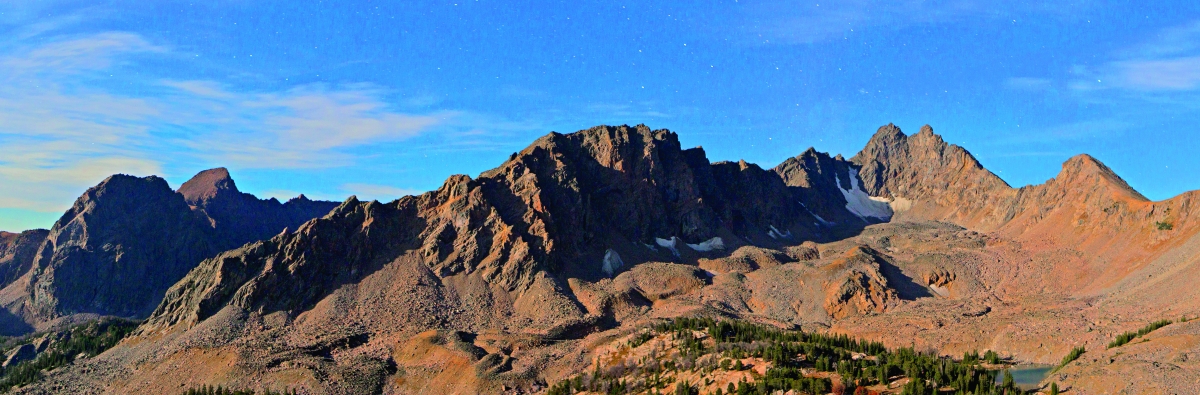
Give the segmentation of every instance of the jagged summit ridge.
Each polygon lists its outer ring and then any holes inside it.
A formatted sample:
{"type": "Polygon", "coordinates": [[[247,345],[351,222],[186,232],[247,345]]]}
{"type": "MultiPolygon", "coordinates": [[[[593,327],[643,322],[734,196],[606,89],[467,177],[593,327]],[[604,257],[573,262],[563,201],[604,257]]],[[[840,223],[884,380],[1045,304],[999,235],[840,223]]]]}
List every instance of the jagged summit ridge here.
{"type": "MultiPolygon", "coordinates": [[[[180,323],[193,325],[227,307],[252,311],[272,311],[280,307],[291,315],[313,307],[313,297],[334,292],[333,286],[308,275],[330,271],[370,273],[382,263],[417,259],[437,278],[477,278],[495,287],[486,299],[498,304],[487,316],[532,330],[547,330],[582,317],[563,282],[568,278],[598,279],[616,274],[611,263],[606,267],[604,258],[617,256],[631,265],[647,261],[668,261],[700,254],[718,246],[730,249],[749,244],[783,245],[825,236],[838,227],[862,226],[870,222],[847,211],[845,199],[826,205],[790,185],[778,173],[744,162],[710,162],[701,148],[682,149],[676,133],[639,126],[600,126],[569,134],[551,133],[540,138],[498,167],[474,177],[453,175],[437,190],[384,203],[347,200],[325,217],[309,223],[294,232],[207,261],[173,288],[149,321],[161,329],[180,323]],[[337,254],[305,253],[301,251],[343,251],[337,254]]],[[[822,164],[839,169],[821,175],[821,183],[852,188],[850,163],[823,156],[822,164]]],[[[799,179],[806,172],[812,170],[799,165],[789,171],[799,179]]],[[[832,190],[824,195],[841,197],[832,190]]]]}

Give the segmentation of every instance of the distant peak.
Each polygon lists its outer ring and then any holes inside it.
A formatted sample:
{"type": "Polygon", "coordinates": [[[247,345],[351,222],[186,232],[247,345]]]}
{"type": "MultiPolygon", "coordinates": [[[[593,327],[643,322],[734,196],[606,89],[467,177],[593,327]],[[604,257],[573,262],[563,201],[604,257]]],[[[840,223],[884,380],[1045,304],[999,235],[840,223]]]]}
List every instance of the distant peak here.
{"type": "Polygon", "coordinates": [[[873,134],[872,140],[901,140],[907,137],[900,128],[892,123],[888,124],[880,127],[874,135],[873,134]]]}
{"type": "MultiPolygon", "coordinates": [[[[303,194],[299,194],[299,195],[288,200],[286,204],[311,202],[312,200],[307,197],[307,196],[303,194]]],[[[275,199],[273,196],[271,199],[275,199]]],[[[277,198],[276,201],[278,201],[277,198]]]]}
{"type": "Polygon", "coordinates": [[[195,204],[215,197],[222,193],[239,193],[237,187],[226,168],[221,167],[202,171],[197,174],[179,188],[178,192],[183,195],[190,204],[195,204]]]}
{"type": "Polygon", "coordinates": [[[1080,154],[1072,157],[1063,163],[1061,176],[1064,175],[1070,176],[1072,175],[1087,174],[1116,175],[1113,171],[1097,159],[1087,154],[1080,154]]]}
{"type": "Polygon", "coordinates": [[[1136,200],[1147,201],[1149,200],[1134,189],[1110,168],[1095,158],[1087,154],[1079,154],[1069,159],[1063,163],[1062,170],[1055,180],[1071,184],[1078,184],[1086,182],[1085,180],[1092,179],[1094,183],[1098,181],[1114,188],[1118,192],[1136,200]]]}
{"type": "Polygon", "coordinates": [[[895,148],[903,146],[907,144],[908,137],[902,132],[900,128],[890,122],[889,124],[880,127],[874,135],[870,139],[864,148],[864,151],[890,151],[895,148]]]}
{"type": "Polygon", "coordinates": [[[934,133],[933,129],[930,125],[926,124],[921,127],[918,133],[918,135],[934,135],[934,133]]]}
{"type": "Polygon", "coordinates": [[[96,190],[106,190],[112,188],[118,189],[137,188],[142,188],[143,186],[158,187],[165,187],[169,189],[165,180],[157,176],[140,177],[126,174],[113,174],[102,181],[91,189],[96,190]]]}

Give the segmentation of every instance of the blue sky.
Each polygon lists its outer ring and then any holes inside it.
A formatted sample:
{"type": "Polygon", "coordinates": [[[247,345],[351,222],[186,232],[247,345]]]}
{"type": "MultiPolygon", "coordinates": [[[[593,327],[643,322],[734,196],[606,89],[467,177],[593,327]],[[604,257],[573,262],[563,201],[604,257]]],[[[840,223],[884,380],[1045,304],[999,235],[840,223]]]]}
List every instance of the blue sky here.
{"type": "Polygon", "coordinates": [[[1066,158],[1085,151],[1101,159],[1151,199],[1163,199],[1200,187],[1200,37],[1200,6],[1193,2],[1116,2],[842,1],[838,2],[690,1],[620,3],[611,1],[270,2],[233,0],[199,3],[167,1],[21,1],[0,3],[0,196],[0,230],[49,227],[82,191],[112,173],[163,176],[175,187],[203,168],[227,166],[243,191],[285,199],[298,193],[339,201],[352,194],[383,200],[435,188],[452,173],[477,175],[549,131],[569,132],[600,124],[645,124],[678,132],[685,146],[704,146],[713,160],[747,160],[769,167],[808,148],[853,156],[879,126],[893,121],[910,134],[929,123],[950,142],[964,146],[1013,186],[1041,183],[1055,175],[1066,158]]]}

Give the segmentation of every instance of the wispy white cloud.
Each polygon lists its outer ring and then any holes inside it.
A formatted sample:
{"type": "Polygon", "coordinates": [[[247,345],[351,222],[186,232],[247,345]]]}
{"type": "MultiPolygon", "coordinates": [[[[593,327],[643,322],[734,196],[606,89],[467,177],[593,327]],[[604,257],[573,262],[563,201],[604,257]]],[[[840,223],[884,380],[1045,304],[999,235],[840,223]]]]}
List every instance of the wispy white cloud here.
{"type": "Polygon", "coordinates": [[[347,193],[347,195],[355,195],[361,200],[369,200],[390,201],[405,196],[422,194],[424,191],[419,190],[395,187],[394,186],[370,184],[358,183],[348,183],[341,185],[339,189],[347,193]]]}
{"type": "Polygon", "coordinates": [[[1078,66],[1072,71],[1080,77],[1071,82],[1069,86],[1074,90],[1082,92],[1100,91],[1116,89],[1146,93],[1161,92],[1166,93],[1195,91],[1200,89],[1200,21],[1195,21],[1190,23],[1162,30],[1153,38],[1127,49],[1117,51],[1113,60],[1094,68],[1078,66]]]}
{"type": "Polygon", "coordinates": [[[1183,57],[1162,59],[1149,59],[1131,60],[1112,63],[1115,83],[1127,88],[1142,90],[1151,90],[1190,91],[1200,87],[1200,56],[1183,57]]]}
{"type": "Polygon", "coordinates": [[[112,66],[112,62],[120,56],[143,52],[166,52],[165,48],[151,44],[139,35],[123,32],[107,32],[93,35],[55,42],[31,49],[15,56],[4,59],[3,66],[6,71],[18,75],[33,73],[50,73],[59,75],[86,70],[106,69],[112,66]]]}
{"type": "Polygon", "coordinates": [[[170,96],[172,102],[198,110],[184,116],[182,126],[191,129],[214,130],[202,139],[188,139],[182,143],[210,162],[225,163],[245,168],[318,168],[353,164],[352,155],[342,150],[368,144],[402,140],[416,136],[441,123],[454,113],[441,113],[417,115],[398,112],[382,99],[382,91],[368,85],[338,87],[308,85],[277,92],[236,92],[210,81],[167,81],[162,84],[176,89],[170,96]]]}
{"type": "Polygon", "coordinates": [[[1068,17],[1078,13],[1078,9],[1087,5],[1062,2],[1043,4],[1002,3],[971,0],[928,1],[922,0],[875,1],[866,0],[845,0],[839,1],[796,2],[792,1],[769,1],[751,2],[741,7],[742,15],[738,23],[711,23],[715,26],[737,25],[748,34],[749,41],[758,44],[798,44],[819,42],[843,38],[855,32],[873,28],[896,29],[925,24],[951,22],[968,19],[1009,19],[1016,15],[1042,14],[1068,17]]]}
{"type": "Polygon", "coordinates": [[[171,162],[217,163],[240,168],[294,169],[352,165],[356,159],[354,149],[379,143],[403,141],[434,129],[457,113],[410,114],[397,110],[384,98],[389,92],[371,85],[304,85],[275,90],[242,91],[214,81],[188,81],[122,80],[128,84],[139,84],[137,89],[117,89],[103,79],[142,57],[169,58],[172,50],[132,33],[107,32],[85,36],[58,37],[38,46],[10,47],[0,58],[0,125],[0,207],[49,212],[62,211],[85,189],[111,174],[161,175],[171,162]]]}
{"type": "Polygon", "coordinates": [[[1039,91],[1047,89],[1051,87],[1051,80],[1044,78],[1018,77],[1015,77],[1005,80],[1005,86],[1011,89],[1031,91],[1039,91]]]}

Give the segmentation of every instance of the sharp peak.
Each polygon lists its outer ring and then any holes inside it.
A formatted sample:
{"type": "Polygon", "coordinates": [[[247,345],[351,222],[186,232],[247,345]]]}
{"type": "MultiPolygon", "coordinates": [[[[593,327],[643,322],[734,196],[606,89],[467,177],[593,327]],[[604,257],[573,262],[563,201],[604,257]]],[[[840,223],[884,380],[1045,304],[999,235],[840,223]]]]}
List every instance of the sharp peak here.
{"type": "Polygon", "coordinates": [[[1107,165],[1090,155],[1085,153],[1076,155],[1068,159],[1062,165],[1062,175],[1068,175],[1085,172],[1095,172],[1100,174],[1117,176],[1107,165]]]}
{"type": "Polygon", "coordinates": [[[799,155],[794,158],[801,159],[807,157],[816,157],[833,158],[829,153],[816,150],[815,147],[810,147],[804,151],[799,155]]]}
{"type": "Polygon", "coordinates": [[[218,167],[199,172],[185,183],[181,185],[177,192],[183,195],[188,202],[194,204],[200,201],[209,199],[216,196],[220,193],[239,193],[237,186],[226,168],[222,167],[218,167]]]}
{"type": "Polygon", "coordinates": [[[1133,188],[1122,178],[1114,171],[1102,162],[1089,154],[1079,154],[1070,158],[1063,163],[1062,169],[1056,179],[1066,182],[1070,180],[1075,182],[1090,175],[1099,176],[1102,180],[1126,193],[1131,197],[1138,200],[1148,201],[1150,200],[1133,188]]]}
{"type": "Polygon", "coordinates": [[[907,138],[900,128],[893,123],[889,123],[878,128],[876,132],[871,139],[872,141],[881,140],[903,140],[907,138]]]}

